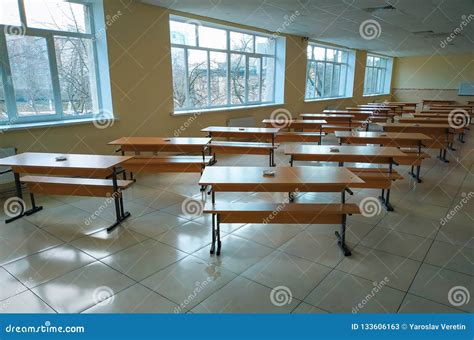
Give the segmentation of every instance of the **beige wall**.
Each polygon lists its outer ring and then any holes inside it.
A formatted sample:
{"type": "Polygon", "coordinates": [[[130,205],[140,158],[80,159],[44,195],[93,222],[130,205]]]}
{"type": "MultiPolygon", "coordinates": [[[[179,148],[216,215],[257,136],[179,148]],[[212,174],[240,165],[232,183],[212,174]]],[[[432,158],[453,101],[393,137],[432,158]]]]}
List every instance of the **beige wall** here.
{"type": "Polygon", "coordinates": [[[107,142],[119,137],[135,135],[146,136],[172,136],[174,131],[185,125],[189,125],[181,136],[203,136],[198,130],[209,125],[225,125],[229,118],[234,117],[255,116],[257,122],[268,117],[273,110],[283,107],[287,109],[294,115],[304,112],[319,112],[328,106],[343,107],[371,101],[382,101],[390,96],[383,96],[362,98],[366,52],[357,50],[356,59],[356,68],[353,98],[341,100],[332,100],[304,103],[306,63],[306,44],[301,37],[287,36],[286,59],[285,105],[204,113],[194,120],[188,116],[170,116],[173,109],[168,16],[170,12],[165,9],[132,2],[128,9],[123,7],[121,2],[113,0],[105,0],[105,10],[109,16],[121,11],[120,19],[108,28],[107,33],[114,113],[118,118],[111,127],[102,130],[95,128],[92,123],[69,126],[10,131],[0,135],[0,146],[16,146],[20,152],[31,151],[102,153],[112,153],[114,148],[106,146],[107,142]]]}
{"type": "Polygon", "coordinates": [[[408,101],[420,101],[424,99],[433,99],[454,100],[460,103],[464,103],[470,100],[474,100],[473,96],[457,96],[460,82],[470,81],[474,81],[474,54],[459,54],[461,55],[404,57],[395,59],[394,71],[394,75],[392,83],[392,93],[395,100],[408,101]]]}

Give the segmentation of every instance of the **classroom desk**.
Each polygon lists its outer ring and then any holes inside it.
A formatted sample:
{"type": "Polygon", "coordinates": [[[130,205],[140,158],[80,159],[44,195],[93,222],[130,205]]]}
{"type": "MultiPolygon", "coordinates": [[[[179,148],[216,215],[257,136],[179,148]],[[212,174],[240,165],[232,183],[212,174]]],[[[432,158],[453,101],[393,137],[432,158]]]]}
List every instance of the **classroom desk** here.
{"type": "Polygon", "coordinates": [[[429,124],[407,123],[377,123],[377,125],[382,127],[385,132],[417,132],[425,134],[433,138],[434,145],[426,146],[430,148],[440,149],[440,154],[438,158],[445,162],[450,162],[446,159],[447,147],[451,147],[453,149],[451,143],[454,138],[450,138],[456,133],[461,133],[463,129],[454,129],[451,125],[447,124],[429,124]],[[439,138],[444,138],[444,140],[439,141],[439,138]],[[457,132],[457,130],[461,130],[457,132]]]}
{"type": "Polygon", "coordinates": [[[327,124],[327,120],[305,120],[295,119],[285,120],[281,121],[272,119],[264,119],[262,122],[267,128],[272,127],[278,127],[282,129],[286,128],[296,130],[294,129],[299,129],[303,130],[305,129],[314,130],[318,130],[322,135],[322,126],[327,124]]]}
{"type": "Polygon", "coordinates": [[[299,116],[304,120],[323,120],[327,121],[328,124],[347,123],[350,127],[351,125],[352,119],[354,118],[354,114],[333,114],[325,113],[321,114],[313,113],[303,113],[299,116]]]}
{"type": "Polygon", "coordinates": [[[356,110],[338,109],[325,109],[324,111],[323,109],[323,114],[341,114],[346,115],[365,114],[373,114],[373,110],[356,110]]]}
{"type": "Polygon", "coordinates": [[[438,100],[434,99],[430,100],[424,100],[426,99],[422,100],[422,107],[425,107],[425,105],[438,104],[451,105],[455,103],[455,101],[453,100],[438,100]]]}
{"type": "Polygon", "coordinates": [[[195,153],[202,154],[204,158],[206,149],[212,138],[195,138],[175,137],[171,138],[159,137],[123,137],[116,140],[109,142],[108,145],[119,145],[123,155],[124,152],[133,152],[137,153],[144,152],[172,152],[195,153]]]}
{"type": "Polygon", "coordinates": [[[422,182],[420,175],[422,156],[422,148],[426,142],[432,141],[432,138],[421,133],[382,132],[351,132],[339,131],[335,134],[341,144],[371,144],[389,147],[417,147],[417,154],[416,161],[411,164],[411,171],[408,173],[420,183],[422,182]],[[415,164],[417,168],[416,174],[415,175],[414,168],[415,164]]]}
{"type": "Polygon", "coordinates": [[[377,107],[368,106],[364,107],[346,107],[345,109],[349,111],[369,111],[373,112],[375,111],[381,113],[387,113],[392,110],[389,108],[377,107]]]}
{"type": "MultiPolygon", "coordinates": [[[[114,199],[117,217],[116,225],[131,215],[129,212],[124,212],[123,202],[118,194],[117,178],[118,168],[121,164],[132,158],[131,156],[88,155],[84,154],[73,154],[41,153],[27,152],[12,156],[0,159],[0,165],[11,167],[14,175],[17,199],[23,200],[20,178],[20,174],[36,174],[47,175],[91,177],[98,177],[105,178],[107,175],[111,177],[113,184],[114,195],[111,195],[114,199]],[[64,161],[55,161],[58,156],[65,156],[68,158],[64,161]]],[[[32,203],[32,207],[29,211],[24,211],[25,207],[21,203],[22,209],[18,215],[7,220],[6,224],[26,215],[30,215],[42,209],[42,207],[35,205],[34,197],[31,193],[32,203]]]]}
{"type": "Polygon", "coordinates": [[[419,147],[420,152],[424,142],[432,140],[432,138],[421,133],[410,133],[388,132],[359,132],[337,131],[335,134],[341,143],[350,144],[376,144],[385,146],[400,147],[406,147],[415,145],[419,147]]]}
{"type": "Polygon", "coordinates": [[[449,122],[449,118],[447,117],[402,117],[397,120],[400,123],[412,123],[431,124],[448,124],[449,122]]]}
{"type": "MultiPolygon", "coordinates": [[[[341,192],[341,202],[345,204],[345,190],[352,192],[348,189],[351,185],[365,183],[360,178],[348,170],[342,167],[282,167],[270,168],[275,172],[275,176],[264,176],[263,171],[269,169],[265,167],[231,167],[224,166],[206,168],[203,173],[199,182],[200,185],[211,186],[212,202],[215,205],[215,196],[216,192],[286,192],[290,193],[299,192],[341,192]]],[[[342,223],[342,229],[340,234],[336,233],[339,240],[339,247],[343,250],[344,254],[351,255],[345,243],[346,216],[344,215],[342,223]]],[[[211,253],[214,253],[215,243],[215,226],[216,222],[213,214],[212,219],[212,240],[211,253]]]]}
{"type": "MultiPolygon", "coordinates": [[[[342,167],[345,162],[358,163],[383,164],[389,164],[388,172],[390,176],[393,171],[394,158],[407,156],[396,147],[357,146],[345,146],[313,145],[290,145],[285,148],[285,154],[290,156],[290,164],[292,167],[295,161],[309,161],[332,162],[337,162],[342,167]],[[331,148],[338,148],[337,152],[331,150],[331,148]]],[[[394,211],[390,203],[390,189],[387,189],[387,194],[384,198],[384,189],[380,198],[388,211],[394,211]]]]}
{"type": "Polygon", "coordinates": [[[273,145],[275,142],[275,138],[277,133],[279,132],[280,128],[271,127],[269,128],[247,127],[237,127],[215,126],[210,126],[200,130],[203,132],[207,132],[208,137],[212,138],[216,137],[235,138],[249,138],[257,140],[271,140],[273,145]]]}
{"type": "MultiPolygon", "coordinates": [[[[200,130],[202,132],[206,132],[209,138],[213,138],[217,137],[232,138],[248,139],[252,139],[258,142],[266,142],[270,139],[272,147],[276,145],[275,141],[277,133],[280,131],[280,127],[268,127],[264,128],[254,127],[238,127],[216,126],[210,126],[200,130]]],[[[272,166],[274,166],[274,148],[271,147],[269,157],[269,161],[272,166]]],[[[249,143],[245,143],[250,147],[251,145],[249,143]]],[[[212,147],[212,141],[210,146],[212,147]]]]}

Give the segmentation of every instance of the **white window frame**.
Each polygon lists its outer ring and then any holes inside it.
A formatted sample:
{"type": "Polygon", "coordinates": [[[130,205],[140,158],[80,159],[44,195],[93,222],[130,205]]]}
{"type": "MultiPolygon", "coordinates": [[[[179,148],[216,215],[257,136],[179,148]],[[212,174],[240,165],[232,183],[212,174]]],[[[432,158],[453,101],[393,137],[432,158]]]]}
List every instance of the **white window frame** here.
{"type": "MultiPolygon", "coordinates": [[[[207,79],[208,85],[207,102],[207,106],[197,107],[191,106],[189,100],[186,100],[187,106],[180,108],[174,108],[173,114],[177,115],[195,111],[204,112],[218,111],[220,109],[229,109],[255,107],[266,105],[275,105],[283,103],[283,99],[285,52],[285,38],[279,36],[271,35],[255,31],[241,29],[233,27],[174,15],[170,15],[169,22],[173,21],[194,24],[202,24],[206,27],[219,29],[226,31],[226,48],[222,49],[202,47],[199,46],[199,29],[196,25],[196,39],[195,46],[183,44],[170,43],[171,48],[179,48],[184,50],[185,74],[189,74],[189,69],[188,54],[189,50],[197,50],[207,52],[207,79]],[[210,105],[211,101],[210,80],[210,52],[226,53],[227,71],[227,105],[210,105]],[[244,103],[231,103],[231,80],[230,76],[231,68],[231,55],[238,55],[236,54],[245,56],[245,99],[244,103]],[[255,58],[260,59],[260,101],[249,101],[248,96],[248,90],[249,58],[255,58]],[[271,101],[262,101],[263,58],[274,58],[273,83],[273,92],[271,101]],[[253,52],[237,51],[231,50],[230,45],[230,32],[245,33],[253,36],[253,52]],[[256,37],[264,37],[274,40],[274,54],[256,53],[256,37]]],[[[186,75],[186,99],[190,96],[187,84],[188,80],[186,75]]]]}
{"type": "Polygon", "coordinates": [[[9,121],[0,121],[0,130],[15,129],[15,125],[21,128],[32,126],[50,125],[54,126],[59,125],[63,122],[68,123],[100,119],[113,119],[111,91],[106,36],[105,31],[107,27],[103,7],[103,0],[66,0],[72,3],[78,3],[88,7],[90,33],[72,32],[29,27],[24,4],[24,0],[17,0],[20,18],[20,26],[0,24],[0,71],[4,89],[6,111],[9,121]],[[6,32],[21,32],[25,36],[43,37],[46,41],[53,93],[55,114],[37,114],[25,117],[18,114],[15,92],[7,46],[6,32]],[[54,43],[54,37],[62,37],[60,36],[87,39],[92,41],[96,83],[90,85],[96,88],[97,94],[98,111],[90,114],[82,114],[78,116],[64,114],[62,106],[61,91],[58,72],[57,58],[54,43]]]}
{"type": "Polygon", "coordinates": [[[353,91],[355,60],[355,53],[353,50],[337,47],[330,46],[312,42],[309,42],[307,48],[311,48],[311,56],[308,56],[308,50],[306,51],[307,61],[305,84],[305,101],[312,101],[345,98],[352,97],[353,91]],[[314,65],[316,72],[318,63],[324,64],[324,69],[322,77],[323,81],[321,86],[324,92],[326,79],[325,75],[328,63],[332,65],[331,90],[329,94],[324,93],[320,96],[316,96],[316,83],[312,95],[308,95],[308,79],[310,71],[312,65],[314,65]],[[343,65],[347,66],[345,72],[339,72],[338,86],[337,87],[338,93],[342,85],[345,88],[342,94],[333,95],[332,91],[334,79],[334,66],[339,65],[341,71],[343,65]],[[346,53],[346,60],[341,62],[328,60],[327,55],[327,50],[329,49],[344,52],[346,53]],[[314,56],[314,47],[325,48],[325,55],[324,60],[316,59],[314,56]],[[345,79],[345,83],[341,81],[345,79]]]}
{"type": "Polygon", "coordinates": [[[390,88],[393,62],[393,58],[388,57],[375,54],[369,54],[368,52],[366,59],[366,63],[364,79],[364,84],[363,95],[368,96],[383,95],[390,94],[390,88]],[[369,57],[376,57],[385,60],[385,66],[369,66],[367,62],[369,57]],[[371,73],[372,78],[370,82],[368,78],[369,74],[369,70],[371,70],[370,75],[371,73]]]}

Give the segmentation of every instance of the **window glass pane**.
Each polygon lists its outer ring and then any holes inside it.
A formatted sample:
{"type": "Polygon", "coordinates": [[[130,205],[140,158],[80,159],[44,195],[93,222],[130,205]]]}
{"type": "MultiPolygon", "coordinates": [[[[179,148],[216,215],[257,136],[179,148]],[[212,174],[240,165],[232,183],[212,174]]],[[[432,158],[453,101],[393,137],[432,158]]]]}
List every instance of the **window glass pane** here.
{"type": "Polygon", "coordinates": [[[316,74],[316,97],[322,97],[323,95],[323,88],[324,68],[324,64],[323,62],[319,62],[317,63],[316,74]]]}
{"type": "Polygon", "coordinates": [[[340,73],[341,71],[341,76],[340,80],[338,96],[344,96],[346,95],[345,90],[346,92],[347,73],[347,65],[342,63],[340,73]]]}
{"type": "Polygon", "coordinates": [[[375,67],[372,71],[372,90],[371,88],[372,93],[376,93],[377,91],[377,71],[378,71],[375,67]]]}
{"type": "Polygon", "coordinates": [[[202,107],[208,105],[208,93],[207,70],[207,52],[205,51],[189,49],[188,52],[188,75],[189,93],[190,105],[193,107],[202,107]]]}
{"type": "Polygon", "coordinates": [[[210,58],[211,100],[211,106],[221,106],[227,104],[227,54],[220,52],[210,52],[210,58]]]}
{"type": "Polygon", "coordinates": [[[338,93],[339,91],[340,70],[340,65],[335,64],[334,66],[333,77],[332,85],[331,94],[332,97],[336,97],[340,95],[338,93]]]}
{"type": "Polygon", "coordinates": [[[16,0],[1,0],[0,3],[0,24],[21,26],[20,15],[19,17],[18,1],[16,0]]]}
{"type": "Polygon", "coordinates": [[[275,59],[271,57],[263,57],[262,60],[262,102],[274,102],[274,94],[275,90],[274,88],[275,76],[275,59]]]}
{"type": "Polygon", "coordinates": [[[309,62],[308,67],[308,71],[306,85],[306,98],[314,98],[315,94],[316,71],[316,63],[314,62],[309,62]]]}
{"type": "Polygon", "coordinates": [[[245,79],[246,61],[244,55],[236,54],[231,54],[231,66],[230,64],[231,72],[230,76],[231,92],[231,104],[241,104],[245,103],[245,79]]]}
{"type": "Polygon", "coordinates": [[[367,93],[371,93],[372,89],[372,68],[366,68],[366,78],[365,82],[366,86],[366,91],[367,93]]]}
{"type": "Polygon", "coordinates": [[[8,117],[6,113],[6,106],[4,88],[2,78],[2,70],[0,67],[0,122],[7,121],[8,119],[8,117]]]}
{"type": "Polygon", "coordinates": [[[186,74],[185,68],[186,66],[184,50],[185,49],[172,47],[171,50],[172,72],[173,74],[173,89],[174,105],[175,109],[181,109],[185,107],[186,103],[186,74]]]}
{"type": "Polygon", "coordinates": [[[330,96],[331,94],[332,75],[333,69],[333,64],[331,63],[327,63],[326,65],[324,81],[324,96],[330,96]]]}
{"type": "Polygon", "coordinates": [[[225,30],[217,29],[209,27],[203,26],[198,26],[199,44],[200,47],[219,49],[226,49],[227,41],[227,35],[225,30]]]}
{"type": "Polygon", "coordinates": [[[369,56],[367,58],[367,66],[373,66],[373,57],[369,56]]]}
{"type": "Polygon", "coordinates": [[[314,51],[314,56],[315,60],[325,60],[325,48],[315,46],[314,51]]]}
{"type": "Polygon", "coordinates": [[[379,93],[383,93],[384,92],[383,75],[384,71],[383,69],[379,69],[378,77],[377,81],[378,85],[378,91],[379,93]]]}
{"type": "Polygon", "coordinates": [[[87,6],[80,4],[67,2],[59,0],[24,0],[26,16],[28,22],[28,26],[37,28],[50,29],[64,31],[85,33],[90,31],[88,23],[88,13],[87,6]]]}
{"type": "Polygon", "coordinates": [[[275,54],[275,43],[274,39],[272,39],[265,37],[256,36],[256,53],[259,53],[273,55],[275,54]]]}
{"type": "Polygon", "coordinates": [[[252,35],[236,32],[230,32],[230,38],[231,50],[237,51],[248,52],[253,52],[253,40],[254,36],[252,35]]]}
{"type": "Polygon", "coordinates": [[[55,114],[54,101],[52,87],[51,73],[48,59],[46,39],[38,37],[6,35],[8,52],[11,68],[17,108],[19,116],[32,116],[38,114],[55,114]]]}
{"type": "Polygon", "coordinates": [[[332,49],[327,49],[326,56],[326,60],[331,61],[335,61],[337,51],[332,49]]]}
{"type": "Polygon", "coordinates": [[[179,44],[191,46],[196,46],[196,25],[192,24],[175,21],[170,21],[170,35],[171,43],[175,44],[179,44]]]}
{"type": "Polygon", "coordinates": [[[309,45],[307,47],[307,58],[309,59],[313,59],[312,50],[313,52],[313,46],[309,45]]]}
{"type": "Polygon", "coordinates": [[[92,44],[92,40],[73,38],[55,37],[55,45],[59,79],[60,83],[62,104],[63,113],[66,115],[77,115],[90,114],[98,112],[97,95],[97,91],[95,87],[96,81],[92,44]]]}
{"type": "Polygon", "coordinates": [[[260,101],[260,77],[261,71],[260,73],[261,59],[259,58],[254,58],[250,57],[249,62],[248,73],[249,71],[248,80],[248,102],[256,102],[260,101]]]}

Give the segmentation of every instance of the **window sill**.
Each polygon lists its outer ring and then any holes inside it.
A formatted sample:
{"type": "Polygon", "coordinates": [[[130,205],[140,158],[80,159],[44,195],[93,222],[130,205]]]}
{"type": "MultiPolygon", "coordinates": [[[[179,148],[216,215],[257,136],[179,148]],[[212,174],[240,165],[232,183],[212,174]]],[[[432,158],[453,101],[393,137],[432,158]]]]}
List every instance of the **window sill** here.
{"type": "Polygon", "coordinates": [[[228,111],[247,109],[255,109],[263,107],[267,107],[280,106],[285,104],[283,103],[269,103],[265,104],[255,105],[243,106],[223,107],[213,108],[209,108],[201,110],[195,109],[197,110],[187,110],[170,112],[172,116],[177,116],[198,115],[208,113],[212,113],[228,111]]]}
{"type": "Polygon", "coordinates": [[[389,93],[385,93],[369,94],[364,94],[363,97],[368,97],[383,96],[390,95],[390,91],[389,93]]]}
{"type": "Polygon", "coordinates": [[[318,102],[323,101],[340,100],[354,98],[351,96],[346,96],[344,97],[330,97],[326,98],[310,99],[305,99],[304,102],[318,102]]]}
{"type": "MultiPolygon", "coordinates": [[[[50,127],[76,125],[83,124],[87,124],[94,123],[97,119],[89,117],[90,118],[78,119],[73,119],[54,121],[37,122],[33,123],[12,124],[0,125],[0,133],[4,132],[29,129],[50,127]]],[[[105,128],[113,125],[117,118],[111,118],[100,122],[100,126],[97,126],[97,128],[105,128]]]]}

